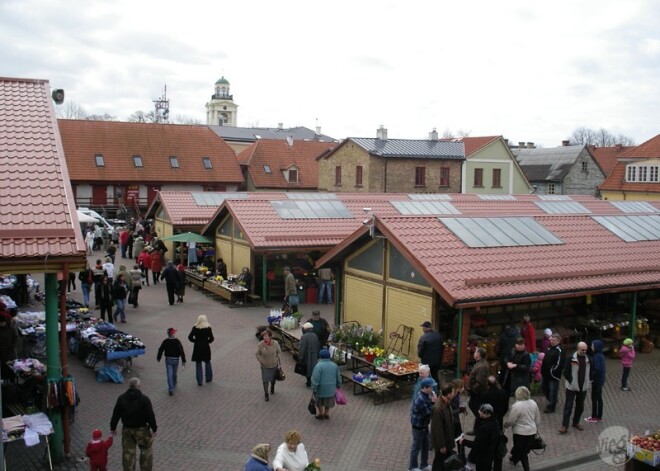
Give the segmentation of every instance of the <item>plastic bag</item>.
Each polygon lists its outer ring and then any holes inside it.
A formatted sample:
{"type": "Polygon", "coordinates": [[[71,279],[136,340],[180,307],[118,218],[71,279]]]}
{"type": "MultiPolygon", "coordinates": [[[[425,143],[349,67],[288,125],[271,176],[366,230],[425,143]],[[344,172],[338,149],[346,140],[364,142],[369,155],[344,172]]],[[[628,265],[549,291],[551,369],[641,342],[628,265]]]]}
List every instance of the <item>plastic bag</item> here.
{"type": "Polygon", "coordinates": [[[121,372],[111,366],[104,366],[99,369],[97,376],[97,381],[101,383],[107,382],[111,382],[121,384],[124,382],[124,378],[121,372]]]}
{"type": "Polygon", "coordinates": [[[338,405],[346,405],[347,403],[347,399],[342,389],[341,388],[337,388],[335,394],[335,400],[338,405]]]}

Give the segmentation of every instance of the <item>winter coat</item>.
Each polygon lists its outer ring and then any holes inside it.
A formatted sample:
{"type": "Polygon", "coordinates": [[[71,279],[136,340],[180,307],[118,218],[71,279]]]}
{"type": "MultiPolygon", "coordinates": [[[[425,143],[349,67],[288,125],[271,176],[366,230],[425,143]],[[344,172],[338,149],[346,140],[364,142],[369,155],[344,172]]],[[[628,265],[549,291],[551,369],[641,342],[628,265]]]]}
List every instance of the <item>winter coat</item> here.
{"type": "Polygon", "coordinates": [[[306,365],[307,371],[307,377],[311,377],[311,374],[318,361],[318,354],[320,350],[320,343],[316,334],[311,329],[303,334],[300,340],[300,344],[298,357],[298,361],[306,365]]]}
{"type": "Polygon", "coordinates": [[[255,456],[251,456],[244,466],[244,471],[273,471],[273,468],[270,467],[267,462],[265,462],[261,459],[255,456]]]}
{"type": "Polygon", "coordinates": [[[632,365],[636,355],[633,344],[629,347],[625,345],[621,347],[620,352],[621,363],[623,367],[628,367],[626,368],[632,367],[632,365]]]}
{"type": "Polygon", "coordinates": [[[487,387],[487,379],[489,371],[489,366],[487,360],[484,358],[478,361],[474,366],[469,375],[467,388],[468,392],[471,396],[477,396],[485,391],[487,387]]]}
{"type": "Polygon", "coordinates": [[[493,406],[494,412],[493,416],[498,419],[502,419],[507,413],[509,409],[509,394],[504,389],[494,386],[489,386],[487,390],[480,396],[480,402],[483,404],[489,404],[493,406]]]}
{"type": "Polygon", "coordinates": [[[104,440],[93,440],[88,443],[85,453],[88,458],[89,456],[89,462],[91,469],[106,469],[108,462],[108,449],[113,445],[113,437],[111,436],[104,440]]]}
{"type": "Polygon", "coordinates": [[[161,272],[163,269],[163,258],[162,254],[158,251],[153,251],[151,254],[151,270],[154,272],[161,272]]]}
{"type": "MultiPolygon", "coordinates": [[[[413,388],[411,404],[411,409],[410,413],[412,417],[413,409],[415,404],[415,400],[421,390],[421,382],[424,378],[418,377],[416,382],[413,388]]],[[[434,381],[432,387],[437,396],[438,393],[438,385],[430,375],[429,378],[434,381]]],[[[457,394],[454,399],[459,399],[460,404],[460,399],[457,394]]]]}
{"type": "Polygon", "coordinates": [[[548,336],[544,336],[544,337],[541,341],[541,346],[538,352],[547,353],[551,346],[550,337],[548,336]]]}
{"type": "Polygon", "coordinates": [[[138,257],[137,261],[139,266],[149,269],[151,269],[151,257],[149,253],[147,252],[142,252],[138,257]]]}
{"type": "Polygon", "coordinates": [[[201,361],[211,361],[211,354],[210,345],[214,340],[214,338],[211,327],[201,329],[196,327],[193,327],[187,339],[194,344],[192,356],[192,361],[196,362],[201,361]]]}
{"type": "Polygon", "coordinates": [[[537,359],[532,367],[532,377],[535,382],[540,382],[542,378],[541,367],[542,369],[542,359],[537,359]]]}
{"type": "Polygon", "coordinates": [[[119,300],[126,299],[128,292],[127,286],[125,282],[120,282],[118,278],[112,285],[112,300],[119,300]]]}
{"type": "Polygon", "coordinates": [[[496,453],[497,447],[499,443],[501,433],[498,422],[494,416],[480,421],[475,427],[475,436],[473,440],[464,440],[463,445],[471,446],[471,450],[468,456],[469,461],[479,466],[486,466],[493,463],[496,453]]]}
{"type": "Polygon", "coordinates": [[[411,418],[411,424],[414,429],[418,430],[425,429],[429,426],[433,412],[434,404],[430,396],[425,392],[420,390],[420,392],[415,397],[413,404],[411,418]]]}
{"type": "Polygon", "coordinates": [[[566,382],[566,389],[579,392],[585,392],[590,390],[590,378],[591,362],[588,356],[584,354],[585,362],[585,371],[584,382],[581,389],[579,388],[578,379],[578,373],[579,365],[577,357],[579,353],[575,352],[566,363],[563,371],[566,382]]]}
{"type": "Polygon", "coordinates": [[[114,407],[110,424],[110,430],[115,431],[121,418],[123,427],[130,428],[136,428],[148,426],[154,433],[158,430],[155,417],[150,399],[138,389],[128,389],[124,394],[120,395],[114,407]]]}
{"type": "Polygon", "coordinates": [[[520,331],[514,326],[509,326],[500,336],[498,343],[498,354],[503,363],[505,359],[506,359],[515,345],[516,340],[520,335],[520,331]]]}
{"type": "Polygon", "coordinates": [[[435,451],[439,452],[441,448],[447,448],[446,452],[449,453],[454,449],[455,440],[453,416],[450,404],[445,402],[442,397],[439,397],[435,405],[431,420],[431,438],[435,451]]]}
{"type": "Polygon", "coordinates": [[[505,427],[513,426],[512,427],[513,434],[527,436],[536,434],[541,422],[541,418],[538,406],[534,400],[528,399],[529,400],[515,401],[510,409],[508,419],[504,422],[505,427]]]}
{"type": "Polygon", "coordinates": [[[537,352],[536,339],[536,332],[531,322],[526,322],[521,330],[521,334],[524,340],[525,344],[525,349],[529,352],[537,352]]]}
{"type": "Polygon", "coordinates": [[[183,366],[186,364],[186,358],[184,349],[179,339],[177,338],[169,337],[163,341],[158,349],[157,356],[157,361],[160,361],[164,353],[166,358],[181,358],[183,366]]]}
{"type": "Polygon", "coordinates": [[[338,366],[328,358],[321,358],[314,368],[311,379],[312,385],[312,389],[318,398],[329,398],[334,396],[337,388],[341,387],[342,382],[338,366]]]}
{"type": "Polygon", "coordinates": [[[514,348],[507,359],[503,367],[506,368],[506,363],[511,362],[517,365],[515,368],[509,369],[507,368],[505,376],[504,384],[508,385],[508,390],[512,393],[514,393],[518,387],[523,386],[529,388],[531,381],[531,358],[529,353],[525,350],[519,351],[514,348]]]}
{"type": "Polygon", "coordinates": [[[104,308],[112,307],[113,303],[112,290],[112,285],[109,283],[105,284],[101,283],[100,287],[99,298],[98,296],[100,308],[106,307],[104,308]]]}
{"type": "Polygon", "coordinates": [[[180,278],[178,270],[173,266],[169,266],[162,272],[161,279],[166,281],[166,287],[174,289],[178,288],[180,282],[180,278]]]}
{"type": "Polygon", "coordinates": [[[437,367],[440,365],[442,356],[442,336],[437,331],[427,331],[419,338],[417,352],[421,363],[433,367],[437,367]]]}
{"type": "Polygon", "coordinates": [[[591,376],[594,386],[598,386],[602,387],[605,382],[606,370],[606,366],[605,357],[603,353],[603,349],[604,345],[601,340],[594,340],[592,344],[593,344],[594,353],[592,359],[592,367],[590,372],[591,376]]]}
{"type": "Polygon", "coordinates": [[[138,237],[134,240],[133,247],[133,258],[137,258],[142,252],[144,248],[145,244],[143,239],[142,237],[138,237]]]}
{"type": "Polygon", "coordinates": [[[541,370],[542,378],[546,381],[555,380],[560,381],[565,361],[562,348],[558,345],[554,347],[550,346],[543,359],[541,370]]]}

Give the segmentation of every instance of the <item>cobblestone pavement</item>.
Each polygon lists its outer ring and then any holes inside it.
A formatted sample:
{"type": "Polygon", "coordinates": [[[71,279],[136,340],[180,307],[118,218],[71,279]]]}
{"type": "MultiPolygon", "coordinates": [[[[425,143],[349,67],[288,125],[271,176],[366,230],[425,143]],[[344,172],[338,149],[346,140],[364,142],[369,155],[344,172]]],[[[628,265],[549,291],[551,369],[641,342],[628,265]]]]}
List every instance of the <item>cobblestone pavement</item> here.
{"type": "MultiPolygon", "coordinates": [[[[407,470],[411,441],[408,399],[374,406],[371,395],[353,396],[349,385],[344,385],[349,405],[333,408],[330,421],[317,421],[305,410],[310,394],[303,377],[293,374],[293,361],[287,352],[283,356],[287,379],[276,384],[276,393],[269,402],[264,402],[259,366],[254,356],[256,345],[255,326],[265,324],[270,309],[264,306],[233,308],[188,287],[184,302],[169,307],[164,283],[142,289],[139,308],[127,307],[127,322],[122,329],[141,338],[147,344],[147,352],[133,361],[132,371],[125,374],[126,379],[137,375],[142,381],[142,391],[152,399],[159,427],[154,446],[154,470],[241,470],[255,443],[269,442],[274,448],[282,442],[285,432],[293,428],[301,432],[310,458],[320,457],[323,471],[365,470],[407,470]],[[193,351],[187,335],[199,314],[207,314],[216,338],[212,346],[214,381],[198,387],[195,380],[194,363],[179,371],[179,384],[174,396],[168,396],[164,362],[156,363],[156,352],[169,326],[175,327],[189,357],[193,351]]],[[[543,414],[540,432],[548,444],[546,454],[530,456],[532,469],[575,469],[588,470],[619,469],[607,465],[597,457],[598,436],[609,426],[622,426],[637,434],[660,427],[657,393],[660,375],[660,351],[638,356],[631,375],[631,393],[619,390],[620,366],[616,360],[607,360],[608,376],[604,392],[605,420],[599,424],[584,423],[584,432],[571,429],[567,435],[558,435],[562,413],[543,414]]],[[[55,470],[87,470],[88,464],[79,461],[93,429],[99,428],[108,434],[111,412],[117,397],[126,390],[126,384],[97,383],[94,373],[73,356],[69,361],[69,370],[76,380],[81,400],[71,431],[71,456],[56,466],[55,470]]],[[[7,446],[7,470],[44,470],[43,449],[27,449],[20,443],[7,446]]],[[[121,469],[121,439],[110,450],[109,470],[121,469]]],[[[332,305],[300,305],[305,317],[318,307],[326,319],[332,319],[332,305]]],[[[591,404],[587,398],[585,416],[589,416],[591,404]]],[[[470,427],[472,418],[470,414],[462,419],[470,427]]],[[[543,397],[535,396],[541,408],[545,405],[543,397]]],[[[79,301],[82,297],[79,289],[72,296],[79,301]]],[[[504,469],[516,469],[505,460],[504,469]]]]}

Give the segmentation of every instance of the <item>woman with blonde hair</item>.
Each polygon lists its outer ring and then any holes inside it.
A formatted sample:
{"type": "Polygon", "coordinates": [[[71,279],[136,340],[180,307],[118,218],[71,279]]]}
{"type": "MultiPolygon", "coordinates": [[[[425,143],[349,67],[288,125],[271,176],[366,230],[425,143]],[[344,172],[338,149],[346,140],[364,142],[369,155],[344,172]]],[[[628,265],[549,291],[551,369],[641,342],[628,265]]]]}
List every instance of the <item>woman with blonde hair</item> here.
{"type": "Polygon", "coordinates": [[[528,455],[533,441],[541,421],[540,413],[537,405],[535,401],[531,399],[531,395],[528,387],[520,386],[515,390],[515,402],[509,410],[508,420],[504,421],[504,428],[512,427],[513,435],[513,446],[509,460],[514,465],[521,461],[524,471],[529,471],[529,464],[528,455]]]}
{"type": "Polygon", "coordinates": [[[192,356],[192,360],[196,365],[196,377],[198,385],[202,386],[204,378],[202,370],[202,361],[205,365],[205,374],[207,383],[211,382],[213,377],[211,362],[211,354],[210,345],[214,340],[211,327],[205,315],[199,315],[197,322],[193,327],[188,337],[189,340],[194,344],[192,356]]]}
{"type": "Polygon", "coordinates": [[[285,435],[285,441],[278,448],[273,463],[274,471],[304,471],[309,464],[308,456],[303,443],[301,434],[296,430],[290,430],[285,435]]]}
{"type": "Polygon", "coordinates": [[[269,401],[268,384],[270,382],[270,395],[275,393],[274,387],[276,380],[279,358],[281,351],[280,345],[276,340],[272,339],[272,331],[267,328],[262,333],[262,340],[257,346],[256,357],[261,366],[261,373],[264,392],[265,397],[265,401],[269,401]]]}

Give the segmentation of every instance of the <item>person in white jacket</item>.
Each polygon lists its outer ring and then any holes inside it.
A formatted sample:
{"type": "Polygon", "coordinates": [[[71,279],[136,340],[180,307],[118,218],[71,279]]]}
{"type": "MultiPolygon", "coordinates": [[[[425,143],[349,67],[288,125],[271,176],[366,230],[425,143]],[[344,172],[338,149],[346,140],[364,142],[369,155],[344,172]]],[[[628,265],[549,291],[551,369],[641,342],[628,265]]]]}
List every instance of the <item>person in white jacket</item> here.
{"type": "Polygon", "coordinates": [[[285,435],[285,441],[278,448],[273,463],[273,467],[274,471],[304,471],[309,463],[308,457],[303,443],[301,434],[295,430],[290,430],[285,435]]]}
{"type": "Polygon", "coordinates": [[[508,420],[505,420],[504,427],[512,427],[513,437],[513,447],[511,451],[510,462],[515,465],[520,461],[524,471],[529,471],[529,466],[528,455],[530,448],[541,422],[541,416],[538,406],[535,401],[531,399],[531,395],[528,388],[521,386],[516,389],[515,394],[516,401],[509,410],[508,420]]]}

